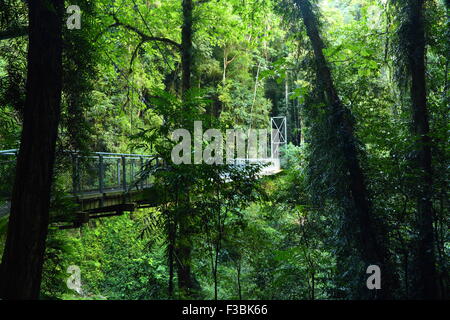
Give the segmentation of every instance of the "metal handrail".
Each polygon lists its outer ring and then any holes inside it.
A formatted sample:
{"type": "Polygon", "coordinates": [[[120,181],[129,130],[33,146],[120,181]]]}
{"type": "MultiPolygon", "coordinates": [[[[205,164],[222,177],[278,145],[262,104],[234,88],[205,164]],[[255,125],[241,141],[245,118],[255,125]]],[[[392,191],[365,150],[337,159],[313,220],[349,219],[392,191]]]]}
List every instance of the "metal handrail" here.
{"type": "Polygon", "coordinates": [[[17,149],[10,149],[8,150],[0,150],[0,154],[3,155],[16,155],[18,151],[17,149]]]}
{"type": "MultiPolygon", "coordinates": [[[[132,154],[120,153],[100,152],[90,152],[86,154],[104,155],[108,155],[120,157],[122,156],[133,157],[146,157],[149,158],[158,156],[156,155],[148,155],[132,154]]],[[[7,150],[0,150],[0,154],[8,154],[13,155],[17,154],[19,150],[17,149],[11,149],[7,150]]],[[[63,152],[74,154],[83,154],[83,152],[77,151],[65,151],[63,152]]]]}
{"type": "MultiPolygon", "coordinates": [[[[140,179],[135,179],[151,161],[156,161],[158,164],[159,158],[157,155],[146,155],[119,153],[101,152],[84,153],[77,151],[64,151],[71,155],[72,161],[72,184],[70,192],[77,194],[96,191],[103,194],[106,190],[122,190],[126,192],[134,188],[143,187],[148,184],[140,179]],[[91,181],[98,181],[93,183],[99,187],[85,189],[82,183],[82,176],[86,173],[81,166],[80,159],[93,159],[97,162],[96,177],[91,175],[91,181]],[[108,160],[115,160],[116,162],[113,166],[113,187],[107,185],[108,181],[106,174],[106,169],[111,166],[104,162],[108,160]]],[[[18,149],[11,149],[9,150],[0,150],[0,155],[12,155],[17,156],[18,149]]],[[[149,177],[144,178],[148,181],[149,177]]]]}

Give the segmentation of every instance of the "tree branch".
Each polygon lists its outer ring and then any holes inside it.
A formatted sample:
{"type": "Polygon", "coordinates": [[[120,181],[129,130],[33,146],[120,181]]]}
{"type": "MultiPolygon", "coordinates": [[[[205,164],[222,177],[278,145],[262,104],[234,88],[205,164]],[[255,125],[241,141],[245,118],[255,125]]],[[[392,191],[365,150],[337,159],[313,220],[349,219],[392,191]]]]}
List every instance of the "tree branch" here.
{"type": "Polygon", "coordinates": [[[137,34],[141,38],[142,42],[146,42],[155,41],[163,42],[171,45],[175,47],[179,50],[181,50],[181,44],[178,43],[170,39],[162,37],[158,37],[150,36],[146,34],[137,28],[128,24],[120,22],[117,18],[117,17],[113,15],[113,17],[115,21],[116,22],[108,27],[109,28],[122,27],[137,34]]]}
{"type": "Polygon", "coordinates": [[[16,38],[28,35],[28,26],[17,26],[19,27],[12,28],[2,31],[0,31],[0,41],[3,40],[16,38]]]}

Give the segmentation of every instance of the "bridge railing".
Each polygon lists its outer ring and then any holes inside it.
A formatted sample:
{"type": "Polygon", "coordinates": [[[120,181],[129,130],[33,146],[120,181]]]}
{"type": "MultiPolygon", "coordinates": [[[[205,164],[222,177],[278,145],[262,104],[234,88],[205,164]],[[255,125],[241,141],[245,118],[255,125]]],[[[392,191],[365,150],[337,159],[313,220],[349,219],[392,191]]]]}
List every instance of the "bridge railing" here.
{"type": "MultiPolygon", "coordinates": [[[[161,165],[161,160],[154,156],[150,155],[128,154],[98,152],[86,154],[77,152],[67,151],[70,162],[69,168],[65,166],[61,174],[68,183],[65,183],[65,191],[76,194],[89,193],[104,193],[116,191],[122,191],[126,192],[143,188],[150,185],[153,181],[152,176],[146,176],[142,174],[145,167],[161,165]]],[[[9,198],[13,182],[17,154],[18,150],[13,149],[0,151],[0,198],[9,198]]]]}
{"type": "Polygon", "coordinates": [[[98,152],[88,155],[81,155],[77,153],[72,153],[72,192],[76,193],[97,192],[102,193],[114,191],[129,191],[135,189],[141,189],[149,185],[153,182],[151,176],[144,176],[142,173],[146,167],[160,165],[160,161],[156,156],[146,155],[109,153],[103,152],[98,152]]]}
{"type": "MultiPolygon", "coordinates": [[[[163,165],[162,160],[153,155],[124,154],[116,153],[98,152],[85,154],[78,152],[68,151],[65,160],[70,159],[69,165],[63,166],[58,173],[60,179],[64,181],[63,185],[63,189],[67,192],[75,194],[119,192],[127,192],[133,190],[138,190],[150,186],[153,182],[154,177],[143,172],[149,172],[148,168],[153,168],[163,165]]],[[[14,178],[16,160],[18,151],[15,149],[0,151],[0,199],[8,199],[10,196],[14,178]]],[[[235,165],[239,166],[254,163],[263,165],[260,175],[271,174],[280,169],[280,160],[276,158],[259,158],[253,159],[245,158],[239,159],[233,161],[235,165]]]]}

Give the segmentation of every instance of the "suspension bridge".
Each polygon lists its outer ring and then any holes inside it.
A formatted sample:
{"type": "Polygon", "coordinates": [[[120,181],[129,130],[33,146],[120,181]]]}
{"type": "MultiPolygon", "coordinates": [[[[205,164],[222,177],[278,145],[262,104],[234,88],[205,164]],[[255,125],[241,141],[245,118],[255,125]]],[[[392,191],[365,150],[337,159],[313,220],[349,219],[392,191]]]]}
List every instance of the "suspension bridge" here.
{"type": "MultiPolygon", "coordinates": [[[[149,173],[149,168],[157,169],[168,166],[158,155],[148,155],[101,152],[95,152],[87,154],[72,151],[68,151],[64,153],[65,164],[55,167],[65,167],[61,174],[69,182],[64,189],[64,199],[69,201],[75,205],[74,214],[68,214],[55,212],[51,214],[51,224],[61,229],[76,228],[92,219],[104,217],[121,215],[125,212],[132,212],[138,208],[157,206],[161,204],[158,194],[154,187],[155,176],[149,173]]],[[[271,118],[271,126],[278,137],[274,140],[272,133],[270,145],[271,152],[269,158],[240,158],[234,159],[232,165],[241,166],[252,164],[258,164],[262,166],[258,176],[273,175],[281,171],[280,159],[278,155],[280,146],[286,143],[286,117],[271,118]]],[[[0,218],[9,214],[10,206],[10,199],[16,160],[18,153],[17,149],[10,150],[0,150],[0,175],[3,185],[0,189],[0,218]]]]}

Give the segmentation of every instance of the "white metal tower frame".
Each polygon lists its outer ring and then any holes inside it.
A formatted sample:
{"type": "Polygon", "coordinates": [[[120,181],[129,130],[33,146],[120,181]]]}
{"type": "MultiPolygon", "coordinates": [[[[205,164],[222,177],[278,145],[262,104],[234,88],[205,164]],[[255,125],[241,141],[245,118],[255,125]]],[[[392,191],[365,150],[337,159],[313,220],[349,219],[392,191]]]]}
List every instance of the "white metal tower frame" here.
{"type": "Polygon", "coordinates": [[[280,146],[287,144],[287,129],[286,116],[280,116],[276,117],[271,117],[271,121],[270,125],[271,131],[271,158],[275,159],[279,159],[280,146]]]}

